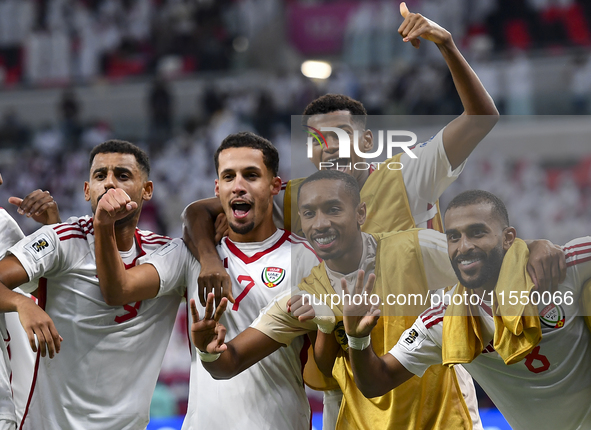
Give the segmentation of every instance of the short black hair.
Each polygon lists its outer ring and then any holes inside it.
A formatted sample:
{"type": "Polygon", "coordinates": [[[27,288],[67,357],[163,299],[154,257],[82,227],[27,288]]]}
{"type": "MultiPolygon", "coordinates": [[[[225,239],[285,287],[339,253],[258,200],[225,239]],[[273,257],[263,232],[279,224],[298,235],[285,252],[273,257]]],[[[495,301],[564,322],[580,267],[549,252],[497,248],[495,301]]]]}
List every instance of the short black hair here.
{"type": "Polygon", "coordinates": [[[150,163],[147,153],[135,145],[127,141],[112,139],[104,142],[94,147],[90,153],[89,164],[89,168],[92,167],[93,160],[97,154],[110,153],[130,154],[134,156],[141,170],[149,177],[150,171],[150,163]]]}
{"type": "Polygon", "coordinates": [[[304,110],[302,120],[302,125],[307,125],[309,118],[314,115],[331,113],[337,111],[348,111],[354,116],[354,120],[365,129],[366,124],[367,112],[362,103],[345,95],[337,94],[326,94],[312,101],[304,110]]]}
{"type": "Polygon", "coordinates": [[[468,190],[457,195],[449,204],[445,212],[446,214],[451,208],[462,207],[482,203],[487,203],[491,205],[493,215],[501,222],[503,228],[510,226],[508,213],[505,205],[502,200],[492,193],[482,190],[468,190]]]}
{"type": "Polygon", "coordinates": [[[351,198],[356,208],[360,202],[360,188],[358,182],[353,176],[337,170],[320,170],[307,177],[300,185],[297,195],[298,207],[300,198],[301,190],[306,184],[317,181],[326,179],[327,180],[332,180],[344,182],[346,192],[351,198]]]}
{"type": "Polygon", "coordinates": [[[266,167],[272,174],[274,177],[278,176],[279,164],[279,154],[277,150],[270,141],[251,132],[241,132],[228,135],[222,142],[218,148],[214,156],[215,167],[218,174],[219,166],[219,155],[223,150],[231,148],[240,148],[244,147],[256,149],[261,151],[263,155],[263,160],[266,167]]]}

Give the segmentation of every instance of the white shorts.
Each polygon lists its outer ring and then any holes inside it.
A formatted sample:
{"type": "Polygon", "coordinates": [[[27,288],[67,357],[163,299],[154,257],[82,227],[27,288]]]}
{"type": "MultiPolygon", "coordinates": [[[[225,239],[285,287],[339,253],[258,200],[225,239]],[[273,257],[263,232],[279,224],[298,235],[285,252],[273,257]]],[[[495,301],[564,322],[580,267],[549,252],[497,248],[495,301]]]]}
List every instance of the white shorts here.
{"type": "Polygon", "coordinates": [[[340,389],[324,391],[323,404],[324,404],[323,413],[323,430],[334,430],[336,427],[337,420],[340,408],[342,402],[343,394],[340,389]]]}

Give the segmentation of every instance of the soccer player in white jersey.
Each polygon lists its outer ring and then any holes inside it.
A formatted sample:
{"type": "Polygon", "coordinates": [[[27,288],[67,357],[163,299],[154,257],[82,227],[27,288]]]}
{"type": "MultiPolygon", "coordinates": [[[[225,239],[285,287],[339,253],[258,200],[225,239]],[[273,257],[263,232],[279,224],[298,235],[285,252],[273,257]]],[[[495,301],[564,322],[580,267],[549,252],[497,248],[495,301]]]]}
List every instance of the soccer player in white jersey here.
{"type": "MultiPolygon", "coordinates": [[[[51,362],[38,354],[35,370],[34,381],[20,428],[39,430],[83,429],[88,430],[121,429],[144,429],[149,421],[149,405],[181,299],[180,295],[172,293],[154,300],[132,302],[121,306],[112,306],[103,299],[96,272],[93,219],[88,216],[70,218],[67,222],[44,227],[9,248],[9,255],[0,262],[0,287],[13,288],[32,280],[40,280],[38,293],[39,303],[53,319],[56,328],[65,340],[57,357],[51,362]]],[[[119,253],[127,266],[132,267],[140,257],[169,242],[169,238],[137,229],[142,203],[152,197],[153,184],[149,180],[149,161],[145,152],[128,142],[112,140],[95,147],[90,154],[90,178],[84,185],[85,197],[94,212],[100,200],[109,189],[123,189],[131,198],[134,209],[113,227],[119,253]]],[[[57,333],[45,337],[51,354],[60,345],[57,333]]]]}
{"type": "MultiPolygon", "coordinates": [[[[34,368],[34,355],[35,344],[30,344],[27,334],[20,322],[18,313],[0,314],[0,332],[2,337],[0,344],[0,430],[16,429],[25,406],[26,398],[22,398],[22,394],[29,389],[34,368]]],[[[57,205],[49,193],[37,189],[24,198],[10,197],[9,202],[19,206],[19,213],[30,216],[36,221],[45,224],[50,224],[59,221],[59,213],[57,205]]],[[[3,258],[9,248],[25,236],[14,220],[4,209],[0,207],[0,258],[3,258]]],[[[21,311],[24,317],[30,317],[36,314],[44,315],[46,313],[35,305],[34,301],[28,298],[25,300],[17,295],[12,294],[12,299],[20,299],[25,308],[21,311]]],[[[4,182],[0,174],[0,185],[4,182]]],[[[48,316],[45,321],[50,321],[48,316]]]]}
{"type": "MultiPolygon", "coordinates": [[[[576,239],[563,246],[567,266],[567,276],[552,296],[552,303],[535,303],[531,295],[534,312],[533,318],[540,319],[541,339],[523,359],[508,366],[494,347],[499,320],[494,320],[490,299],[494,291],[499,302],[497,291],[501,287],[497,282],[503,266],[507,263],[506,253],[515,245],[516,232],[509,224],[508,215],[503,203],[494,195],[480,190],[461,193],[450,203],[445,216],[449,256],[461,285],[483,300],[477,305],[473,305],[472,313],[478,321],[483,349],[463,365],[488,394],[512,427],[517,430],[528,430],[540,428],[557,428],[580,430],[591,428],[591,335],[585,324],[582,297],[584,284],[591,276],[591,237],[576,239]]],[[[357,385],[367,397],[379,396],[404,382],[414,374],[421,376],[430,365],[442,362],[444,343],[451,341],[444,337],[444,323],[453,323],[447,318],[466,318],[461,316],[447,314],[447,304],[425,311],[401,337],[388,354],[378,358],[371,348],[364,348],[364,341],[379,318],[366,309],[356,309],[356,316],[351,316],[351,309],[345,309],[344,323],[347,335],[358,339],[359,349],[349,348],[357,385]]],[[[364,287],[359,279],[355,288],[355,294],[371,290],[371,281],[364,287]]],[[[509,279],[520,276],[518,270],[513,270],[509,279]]]]}
{"type": "MultiPolygon", "coordinates": [[[[231,231],[218,247],[217,251],[232,279],[232,292],[235,298],[232,308],[224,316],[223,321],[228,330],[228,337],[234,337],[247,328],[259,314],[260,310],[272,301],[277,295],[291,290],[291,286],[307,275],[319,260],[306,242],[275,226],[272,218],[273,196],[280,191],[281,179],[277,176],[279,159],[277,151],[267,140],[250,133],[237,133],[229,136],[222,142],[215,155],[215,164],[219,177],[216,181],[215,192],[224,208],[231,231]]],[[[307,337],[299,337],[287,348],[282,348],[233,379],[225,381],[215,380],[203,367],[200,359],[209,360],[217,358],[209,354],[202,354],[193,348],[188,411],[182,429],[222,428],[235,429],[302,430],[310,427],[310,410],[303,383],[302,371],[308,348],[307,337]]],[[[142,260],[141,265],[125,271],[119,258],[114,252],[115,243],[111,227],[114,221],[127,213],[130,200],[124,193],[112,190],[99,203],[95,225],[97,240],[97,258],[100,282],[110,289],[112,298],[122,303],[186,290],[193,304],[197,298],[197,282],[200,266],[179,238],[142,260]]]]}

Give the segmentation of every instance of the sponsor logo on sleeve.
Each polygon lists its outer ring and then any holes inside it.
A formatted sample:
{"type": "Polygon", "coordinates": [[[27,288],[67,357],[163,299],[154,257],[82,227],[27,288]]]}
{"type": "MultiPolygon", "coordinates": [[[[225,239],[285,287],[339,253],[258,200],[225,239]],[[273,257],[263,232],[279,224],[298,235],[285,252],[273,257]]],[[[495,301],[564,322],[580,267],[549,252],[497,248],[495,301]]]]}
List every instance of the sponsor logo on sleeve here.
{"type": "Polygon", "coordinates": [[[47,255],[55,251],[55,246],[54,244],[47,234],[41,234],[37,236],[25,246],[25,250],[27,251],[38,261],[47,255]]]}
{"type": "Polygon", "coordinates": [[[163,246],[156,251],[156,254],[160,256],[164,256],[168,254],[174,250],[178,245],[178,243],[172,241],[167,244],[163,246]]]}
{"type": "Polygon", "coordinates": [[[411,351],[417,348],[422,342],[424,338],[420,334],[418,331],[413,328],[409,331],[405,337],[401,339],[399,343],[408,350],[411,351]]]}

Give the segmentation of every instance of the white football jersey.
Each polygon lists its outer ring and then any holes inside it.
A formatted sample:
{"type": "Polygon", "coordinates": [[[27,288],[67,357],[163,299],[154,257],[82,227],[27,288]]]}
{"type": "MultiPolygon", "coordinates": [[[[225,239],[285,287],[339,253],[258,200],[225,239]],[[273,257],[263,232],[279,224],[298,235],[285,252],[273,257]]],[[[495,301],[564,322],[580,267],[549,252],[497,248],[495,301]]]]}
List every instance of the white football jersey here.
{"type": "MultiPolygon", "coordinates": [[[[582,317],[583,311],[579,302],[583,283],[591,277],[591,236],[571,241],[564,248],[568,268],[566,280],[558,286],[557,303],[539,303],[538,308],[542,331],[542,340],[524,360],[507,366],[493,347],[494,323],[490,306],[483,304],[480,308],[482,335],[491,341],[473,362],[462,365],[484,389],[513,428],[526,430],[542,428],[585,430],[591,428],[591,335],[582,317]]],[[[410,330],[405,331],[398,342],[390,352],[406,368],[420,377],[431,364],[442,363],[442,336],[445,305],[426,310],[416,321],[410,330]]]]}
{"type": "MultiPolygon", "coordinates": [[[[102,297],[96,272],[93,223],[90,217],[70,218],[66,223],[43,227],[8,250],[17,257],[27,272],[30,280],[39,279],[39,303],[52,318],[58,331],[64,340],[59,354],[53,359],[37,357],[34,379],[22,423],[21,429],[42,430],[82,429],[89,430],[122,429],[144,429],[149,421],[149,405],[182,296],[172,293],[155,299],[118,306],[108,306],[102,297]]],[[[172,239],[136,229],[134,248],[121,254],[127,268],[135,265],[139,257],[167,243],[172,239]]]]}
{"type": "MultiPolygon", "coordinates": [[[[11,388],[11,365],[9,356],[10,342],[10,337],[7,330],[4,313],[0,313],[0,350],[0,420],[17,422],[11,388]]],[[[2,208],[0,208],[0,258],[3,258],[9,247],[20,240],[24,235],[16,223],[8,213],[2,208]]]]}
{"type": "MultiPolygon", "coordinates": [[[[183,426],[184,430],[213,428],[270,430],[283,429],[301,430],[310,428],[310,408],[305,392],[302,374],[309,344],[306,337],[302,336],[254,365],[240,374],[228,380],[214,380],[204,368],[192,347],[192,357],[189,406],[183,426]]],[[[278,228],[276,233],[263,242],[255,243],[234,243],[226,237],[218,247],[218,252],[232,280],[232,290],[235,303],[229,305],[220,322],[227,328],[227,342],[249,327],[259,315],[261,309],[271,302],[278,294],[289,291],[297,285],[320,261],[304,240],[278,228]]],[[[201,319],[204,313],[197,294],[197,280],[200,268],[199,264],[180,240],[176,238],[172,243],[164,247],[147,261],[155,266],[159,273],[161,281],[160,294],[167,294],[169,289],[187,285],[189,298],[195,298],[201,319]]]]}

